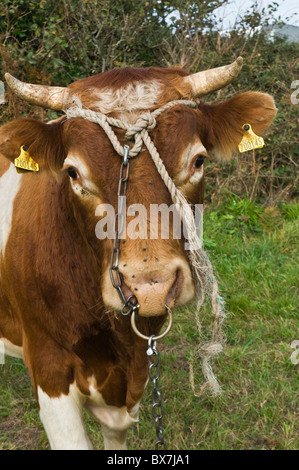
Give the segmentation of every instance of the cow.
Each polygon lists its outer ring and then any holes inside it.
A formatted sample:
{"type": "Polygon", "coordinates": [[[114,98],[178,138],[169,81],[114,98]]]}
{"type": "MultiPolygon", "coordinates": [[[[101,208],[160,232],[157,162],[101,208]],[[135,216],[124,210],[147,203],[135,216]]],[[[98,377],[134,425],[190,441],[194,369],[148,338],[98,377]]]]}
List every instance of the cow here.
{"type": "MultiPolygon", "coordinates": [[[[113,237],[100,238],[96,236],[96,227],[102,216],[96,215],[99,205],[108,204],[117,211],[120,166],[122,161],[104,130],[96,123],[80,117],[69,119],[63,113],[57,120],[45,123],[28,117],[4,124],[0,130],[0,336],[6,354],[22,358],[30,374],[42,422],[52,449],[92,449],[83,423],[82,412],[83,406],[99,421],[104,438],[105,449],[126,449],[126,429],[138,420],[138,409],[148,378],[147,342],[133,331],[127,315],[121,315],[123,304],[111,278],[111,255],[113,251],[113,237]],[[21,148],[29,154],[40,171],[17,172],[15,164],[21,148]]],[[[155,125],[150,132],[151,138],[172,180],[192,206],[203,202],[204,176],[204,159],[210,157],[226,163],[236,151],[244,134],[243,125],[249,123],[254,132],[261,136],[277,114],[273,98],[267,94],[253,91],[241,93],[217,104],[206,104],[200,98],[229,84],[240,72],[242,61],[240,57],[232,64],[191,74],[180,68],[124,68],[105,72],[76,81],[67,87],[36,85],[22,82],[6,73],[6,80],[12,91],[31,104],[63,112],[74,106],[100,113],[133,125],[140,115],[159,109],[173,101],[177,102],[158,116],[155,125]],[[183,99],[194,101],[194,107],[185,105],[183,99]]],[[[174,308],[191,302],[196,294],[194,280],[184,245],[184,236],[163,238],[159,235],[156,239],[131,239],[127,237],[121,240],[118,264],[125,298],[132,297],[131,307],[136,310],[138,305],[138,327],[146,335],[157,335],[166,319],[165,307],[174,308]]],[[[143,204],[148,211],[151,204],[171,204],[171,197],[150,156],[147,148],[143,147],[138,156],[130,160],[130,171],[126,194],[127,204],[143,204]]],[[[124,129],[113,130],[121,145],[132,144],[126,139],[124,129]]]]}

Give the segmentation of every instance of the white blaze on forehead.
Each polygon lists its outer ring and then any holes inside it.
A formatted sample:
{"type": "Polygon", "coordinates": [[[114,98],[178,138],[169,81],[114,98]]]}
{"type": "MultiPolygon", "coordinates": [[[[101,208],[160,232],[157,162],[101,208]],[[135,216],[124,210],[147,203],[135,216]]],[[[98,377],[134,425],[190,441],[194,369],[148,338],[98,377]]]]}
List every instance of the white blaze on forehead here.
{"type": "Polygon", "coordinates": [[[8,170],[4,173],[0,179],[0,254],[4,253],[6,245],[9,235],[11,231],[11,227],[13,212],[14,201],[17,194],[20,188],[22,177],[22,175],[17,173],[15,166],[11,164],[8,170]]]}
{"type": "Polygon", "coordinates": [[[98,109],[101,112],[105,114],[113,112],[122,112],[120,111],[133,112],[139,110],[147,110],[158,102],[162,89],[162,84],[158,81],[152,81],[150,82],[135,82],[124,87],[114,90],[115,89],[106,88],[100,91],[96,90],[90,90],[93,95],[95,101],[94,104],[98,109]]]}

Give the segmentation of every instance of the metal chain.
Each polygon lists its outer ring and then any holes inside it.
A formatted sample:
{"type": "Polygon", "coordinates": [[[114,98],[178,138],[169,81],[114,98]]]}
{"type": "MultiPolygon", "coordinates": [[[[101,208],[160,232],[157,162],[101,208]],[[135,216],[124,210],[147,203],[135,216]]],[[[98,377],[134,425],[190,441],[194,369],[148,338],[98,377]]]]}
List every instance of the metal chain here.
{"type": "Polygon", "coordinates": [[[155,421],[155,424],[157,440],[155,444],[155,449],[158,450],[160,445],[165,450],[167,449],[166,444],[164,440],[164,434],[162,424],[163,412],[164,412],[161,393],[158,387],[158,379],[160,375],[159,362],[159,358],[158,351],[156,347],[157,342],[154,340],[153,342],[154,335],[151,335],[148,340],[148,346],[147,353],[149,365],[149,376],[153,384],[152,399],[152,414],[155,421]]]}
{"type": "MultiPolygon", "coordinates": [[[[110,266],[110,276],[113,287],[117,290],[119,296],[122,303],[121,314],[125,316],[130,315],[136,320],[138,313],[139,306],[136,296],[132,295],[126,298],[122,289],[122,279],[119,271],[120,241],[124,226],[124,213],[128,178],[130,167],[128,158],[130,149],[128,145],[124,145],[124,157],[121,165],[118,189],[118,211],[115,216],[114,221],[114,240],[110,266]]],[[[162,425],[163,407],[161,394],[158,388],[158,379],[160,374],[159,365],[159,357],[156,345],[155,335],[151,335],[148,339],[148,346],[147,353],[149,365],[149,376],[153,383],[152,402],[152,413],[154,418],[157,438],[155,445],[156,450],[161,446],[166,449],[162,425]]],[[[172,321],[172,315],[171,317],[170,326],[172,321]]]]}
{"type": "Polygon", "coordinates": [[[113,287],[117,290],[119,296],[122,303],[121,314],[125,316],[129,315],[133,313],[137,313],[139,307],[136,296],[132,295],[126,299],[122,289],[122,281],[119,269],[120,243],[121,236],[124,228],[124,222],[125,218],[124,215],[127,186],[129,175],[130,166],[128,158],[130,147],[127,145],[124,146],[124,157],[121,165],[118,189],[118,211],[115,216],[114,221],[114,240],[109,273],[110,271],[110,276],[113,287]]]}

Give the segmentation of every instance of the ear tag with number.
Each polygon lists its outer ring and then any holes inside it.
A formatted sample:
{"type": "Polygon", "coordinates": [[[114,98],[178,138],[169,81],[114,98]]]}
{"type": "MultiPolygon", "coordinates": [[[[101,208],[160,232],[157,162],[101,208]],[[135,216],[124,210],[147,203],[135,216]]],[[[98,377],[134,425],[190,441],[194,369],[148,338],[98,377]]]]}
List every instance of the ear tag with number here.
{"type": "Polygon", "coordinates": [[[33,172],[38,172],[39,170],[39,165],[32,158],[27,150],[28,150],[28,146],[24,145],[22,146],[21,147],[21,152],[18,158],[15,159],[14,162],[18,173],[23,173],[28,171],[33,172]]]}
{"type": "Polygon", "coordinates": [[[244,124],[242,127],[243,131],[245,131],[242,139],[239,145],[238,144],[239,152],[244,152],[259,148],[262,148],[264,145],[264,140],[263,138],[258,136],[253,132],[250,124],[244,124]]]}

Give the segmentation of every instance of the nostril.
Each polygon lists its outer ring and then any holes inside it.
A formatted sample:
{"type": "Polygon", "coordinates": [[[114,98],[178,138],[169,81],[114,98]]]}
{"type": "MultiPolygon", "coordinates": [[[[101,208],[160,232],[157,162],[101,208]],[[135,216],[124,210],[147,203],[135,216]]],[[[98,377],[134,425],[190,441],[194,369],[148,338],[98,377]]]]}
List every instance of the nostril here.
{"type": "Polygon", "coordinates": [[[169,291],[168,292],[166,299],[166,305],[170,307],[173,307],[177,298],[179,297],[184,280],[184,276],[182,270],[177,268],[175,280],[172,285],[169,291]]]}
{"type": "MultiPolygon", "coordinates": [[[[123,293],[125,296],[127,300],[130,297],[134,297],[136,298],[131,288],[129,287],[128,286],[125,282],[122,282],[122,287],[123,293]]],[[[138,291],[136,290],[138,289],[134,288],[133,287],[134,291],[138,291]]]]}
{"type": "MultiPolygon", "coordinates": [[[[123,281],[122,283],[122,290],[127,302],[134,306],[137,306],[138,304],[138,300],[136,296],[132,291],[132,289],[127,286],[123,281]]],[[[135,287],[134,290],[136,292],[139,290],[135,287]]]]}
{"type": "Polygon", "coordinates": [[[133,306],[137,306],[138,308],[138,301],[135,295],[130,295],[127,299],[127,303],[132,305],[133,306]]]}

